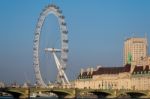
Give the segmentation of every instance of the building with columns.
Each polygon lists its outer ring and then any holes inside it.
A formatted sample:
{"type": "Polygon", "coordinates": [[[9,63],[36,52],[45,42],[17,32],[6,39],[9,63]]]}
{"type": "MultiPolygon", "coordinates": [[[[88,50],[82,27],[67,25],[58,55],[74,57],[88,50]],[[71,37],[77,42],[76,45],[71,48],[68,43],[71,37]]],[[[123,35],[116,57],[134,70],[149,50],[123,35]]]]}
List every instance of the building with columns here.
{"type": "Polygon", "coordinates": [[[146,90],[150,89],[150,66],[132,66],[129,64],[127,64],[123,67],[98,67],[97,69],[89,68],[86,70],[84,70],[82,69],[75,82],[75,86],[76,88],[85,89],[119,89],[136,90],[146,90]],[[133,71],[132,69],[133,67],[133,71]]]}
{"type": "Polygon", "coordinates": [[[146,38],[129,38],[125,40],[124,45],[124,66],[120,67],[105,67],[97,66],[97,68],[95,69],[93,68],[81,69],[80,73],[77,78],[75,82],[75,86],[76,88],[87,89],[116,89],[121,90],[119,89],[136,90],[150,90],[150,58],[148,55],[148,43],[146,38]]]}

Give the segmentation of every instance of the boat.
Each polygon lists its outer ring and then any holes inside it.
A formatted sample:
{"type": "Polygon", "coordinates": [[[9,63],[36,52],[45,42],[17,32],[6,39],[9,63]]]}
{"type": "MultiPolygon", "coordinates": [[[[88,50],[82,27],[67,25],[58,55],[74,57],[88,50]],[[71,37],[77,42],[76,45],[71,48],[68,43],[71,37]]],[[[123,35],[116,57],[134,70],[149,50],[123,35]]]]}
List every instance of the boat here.
{"type": "Polygon", "coordinates": [[[36,98],[37,96],[37,94],[36,93],[32,93],[30,96],[30,98],[36,98]]]}

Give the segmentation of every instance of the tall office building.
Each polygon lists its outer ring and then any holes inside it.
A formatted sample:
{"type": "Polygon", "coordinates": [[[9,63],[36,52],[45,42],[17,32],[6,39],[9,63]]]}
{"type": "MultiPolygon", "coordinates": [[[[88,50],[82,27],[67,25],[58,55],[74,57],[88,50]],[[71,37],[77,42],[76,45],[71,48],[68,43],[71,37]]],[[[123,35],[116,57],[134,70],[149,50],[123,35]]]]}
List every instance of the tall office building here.
{"type": "Polygon", "coordinates": [[[133,61],[135,65],[143,65],[144,60],[147,60],[148,54],[148,45],[147,38],[138,38],[132,37],[134,38],[129,38],[125,40],[124,45],[124,64],[128,64],[127,63],[131,64],[133,61]]]}

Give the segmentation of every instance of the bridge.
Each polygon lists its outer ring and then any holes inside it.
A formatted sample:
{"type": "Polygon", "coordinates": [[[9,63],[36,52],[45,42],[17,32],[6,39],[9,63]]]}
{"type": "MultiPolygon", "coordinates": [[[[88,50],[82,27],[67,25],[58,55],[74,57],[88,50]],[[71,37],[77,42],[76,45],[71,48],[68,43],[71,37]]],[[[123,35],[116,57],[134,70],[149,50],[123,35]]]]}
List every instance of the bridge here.
{"type": "Polygon", "coordinates": [[[128,98],[126,97],[135,98],[150,98],[150,90],[113,90],[109,89],[111,90],[106,89],[108,90],[100,89],[85,89],[69,88],[38,88],[32,87],[30,88],[0,88],[0,92],[5,92],[11,94],[15,99],[24,98],[29,98],[31,93],[36,93],[40,92],[44,93],[48,92],[46,93],[53,93],[57,95],[59,99],[68,98],[83,97],[87,95],[87,94],[91,94],[96,95],[99,99],[102,98],[128,98]]]}
{"type": "Polygon", "coordinates": [[[67,89],[68,88],[37,88],[33,87],[29,88],[13,88],[9,87],[11,88],[0,88],[0,92],[4,92],[10,94],[16,99],[25,98],[29,98],[30,96],[30,94],[35,93],[41,92],[44,93],[48,92],[49,93],[53,93],[57,95],[59,99],[70,97],[70,98],[74,98],[75,94],[75,90],[71,88],[67,89]]]}
{"type": "Polygon", "coordinates": [[[130,98],[128,97],[136,99],[134,98],[146,98],[150,99],[150,90],[125,90],[121,89],[123,90],[111,89],[76,89],[75,93],[76,91],[76,96],[82,96],[82,95],[84,96],[85,94],[92,93],[92,94],[97,96],[99,98],[97,99],[106,98],[130,98]]]}

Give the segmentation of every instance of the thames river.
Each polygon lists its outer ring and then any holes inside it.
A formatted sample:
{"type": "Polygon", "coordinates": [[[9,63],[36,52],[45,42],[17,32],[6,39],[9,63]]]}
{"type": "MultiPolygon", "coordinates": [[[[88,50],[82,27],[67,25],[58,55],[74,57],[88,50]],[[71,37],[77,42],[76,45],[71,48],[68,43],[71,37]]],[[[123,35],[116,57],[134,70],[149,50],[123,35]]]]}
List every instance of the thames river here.
{"type": "MultiPolygon", "coordinates": [[[[30,99],[59,99],[54,97],[44,97],[44,98],[43,97],[31,98],[30,99]]],[[[0,97],[0,99],[14,99],[13,97],[0,97]]],[[[76,99],[98,99],[98,98],[76,98],[76,99]]],[[[119,98],[119,99],[130,99],[130,98],[119,98]]],[[[104,98],[100,98],[100,99],[104,99],[104,98]]],[[[136,99],[135,97],[134,99],[136,99]]],[[[106,99],[106,98],[105,99],[106,99]]]]}
{"type": "MultiPolygon", "coordinates": [[[[32,99],[57,99],[59,98],[51,97],[45,97],[47,98],[43,97],[45,98],[41,97],[37,97],[39,98],[29,98],[32,99]]],[[[12,97],[0,97],[0,99],[15,99],[12,97]]]]}

